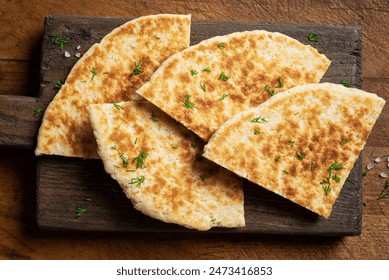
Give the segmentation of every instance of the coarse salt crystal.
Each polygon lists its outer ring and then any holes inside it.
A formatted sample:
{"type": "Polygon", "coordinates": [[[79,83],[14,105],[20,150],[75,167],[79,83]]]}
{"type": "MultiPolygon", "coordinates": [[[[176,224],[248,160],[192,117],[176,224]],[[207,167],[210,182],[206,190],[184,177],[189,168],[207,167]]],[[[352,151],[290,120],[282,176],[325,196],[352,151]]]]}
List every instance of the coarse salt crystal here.
{"type": "Polygon", "coordinates": [[[379,157],[375,158],[374,162],[375,161],[377,163],[378,163],[382,160],[380,159],[382,158],[379,157]]]}
{"type": "Polygon", "coordinates": [[[76,49],[79,50],[81,47],[79,44],[76,49]]]}
{"type": "Polygon", "coordinates": [[[367,164],[367,167],[365,167],[369,170],[370,170],[375,166],[371,163],[367,164]]]}
{"type": "Polygon", "coordinates": [[[67,51],[65,51],[64,56],[66,57],[70,57],[71,56],[69,52],[67,51]]]}
{"type": "Polygon", "coordinates": [[[81,54],[80,53],[76,53],[75,56],[78,58],[80,58],[81,54]]]}
{"type": "Polygon", "coordinates": [[[378,175],[380,175],[380,177],[384,178],[388,178],[388,175],[386,173],[382,172],[378,175]]]}

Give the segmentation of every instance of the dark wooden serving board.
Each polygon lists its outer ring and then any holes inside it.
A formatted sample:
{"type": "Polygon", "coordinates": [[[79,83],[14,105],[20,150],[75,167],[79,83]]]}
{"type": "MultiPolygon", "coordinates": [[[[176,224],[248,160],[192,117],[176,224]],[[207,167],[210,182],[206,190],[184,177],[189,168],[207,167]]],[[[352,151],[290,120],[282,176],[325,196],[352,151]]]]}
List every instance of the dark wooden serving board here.
{"type": "MultiPolygon", "coordinates": [[[[191,231],[180,226],[164,223],[145,216],[134,209],[117,184],[104,170],[102,163],[98,160],[87,160],[54,156],[43,156],[38,158],[37,183],[37,222],[40,227],[52,229],[95,231],[164,232],[186,232],[191,231]],[[77,218],[75,210],[78,205],[86,208],[87,212],[77,218]],[[91,203],[84,200],[91,197],[91,203]]],[[[53,87],[56,80],[65,80],[67,75],[78,59],[75,55],[79,51],[82,55],[93,43],[98,42],[110,31],[128,20],[119,18],[103,18],[54,15],[46,17],[41,56],[41,88],[39,97],[24,97],[0,96],[0,146],[34,149],[37,133],[40,123],[40,117],[34,117],[34,109],[44,110],[57,92],[53,87]],[[68,58],[64,58],[64,51],[59,49],[49,37],[54,33],[70,38],[70,43],[64,48],[72,55],[68,58]],[[77,46],[82,46],[78,51],[77,46]]],[[[250,183],[245,182],[245,207],[246,227],[238,229],[227,229],[217,228],[209,231],[220,233],[233,233],[321,235],[357,235],[361,233],[362,206],[361,161],[358,159],[349,177],[356,183],[346,182],[344,187],[334,207],[331,217],[327,220],[287,200],[250,183]]],[[[204,39],[237,31],[260,29],[282,32],[306,44],[310,44],[328,56],[332,61],[331,67],[321,81],[339,83],[343,80],[348,80],[356,87],[361,87],[361,32],[359,27],[353,26],[278,24],[192,21],[191,36],[191,44],[195,44],[204,39]],[[310,32],[318,33],[319,42],[309,42],[307,38],[310,32]]]]}

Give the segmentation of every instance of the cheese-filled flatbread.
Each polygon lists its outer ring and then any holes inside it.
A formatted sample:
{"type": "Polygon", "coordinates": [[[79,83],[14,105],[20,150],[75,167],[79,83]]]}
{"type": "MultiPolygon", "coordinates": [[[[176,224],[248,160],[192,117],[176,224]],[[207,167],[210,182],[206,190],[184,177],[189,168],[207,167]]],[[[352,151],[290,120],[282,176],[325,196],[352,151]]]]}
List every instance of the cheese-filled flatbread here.
{"type": "Polygon", "coordinates": [[[135,94],[135,90],[145,83],[165,59],[189,46],[190,32],[190,15],[176,15],[162,14],[142,17],[132,20],[117,28],[103,38],[101,42],[92,46],[73,67],[64,84],[46,110],[42,122],[38,136],[37,147],[35,151],[36,155],[46,154],[88,158],[98,158],[97,149],[86,111],[86,106],[93,103],[102,103],[135,100],[140,98],[135,94]]]}
{"type": "Polygon", "coordinates": [[[372,93],[328,83],[321,83],[295,87],[273,97],[257,107],[239,113],[224,123],[215,133],[205,147],[203,156],[234,172],[242,177],[282,196],[324,217],[329,217],[334,204],[378,117],[385,103],[383,99],[372,93]]]}
{"type": "Polygon", "coordinates": [[[282,34],[263,31],[245,31],[207,39],[176,54],[166,60],[152,76],[149,81],[136,92],[153,103],[206,141],[210,138],[214,131],[225,121],[239,112],[257,106],[275,94],[297,85],[319,82],[331,63],[326,57],[310,46],[304,45],[294,39],[282,34]]]}
{"type": "Polygon", "coordinates": [[[93,130],[98,146],[98,152],[103,162],[105,170],[118,182],[136,209],[152,217],[168,223],[173,223],[199,230],[207,230],[213,227],[241,227],[245,225],[244,217],[242,179],[214,163],[201,157],[204,143],[196,135],[185,128],[149,102],[126,102],[110,104],[99,104],[87,106],[93,130]]]}

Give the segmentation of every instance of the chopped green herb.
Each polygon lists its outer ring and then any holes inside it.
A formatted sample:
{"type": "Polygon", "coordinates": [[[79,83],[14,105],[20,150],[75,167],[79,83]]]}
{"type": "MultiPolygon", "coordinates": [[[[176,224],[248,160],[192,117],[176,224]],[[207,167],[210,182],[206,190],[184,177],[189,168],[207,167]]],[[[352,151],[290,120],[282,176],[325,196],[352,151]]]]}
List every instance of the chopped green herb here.
{"type": "Polygon", "coordinates": [[[326,196],[328,195],[331,190],[330,186],[328,185],[326,186],[322,186],[322,187],[324,191],[326,196]]]}
{"type": "Polygon", "coordinates": [[[137,136],[134,142],[134,144],[137,144],[138,140],[138,138],[137,136]]]}
{"type": "Polygon", "coordinates": [[[123,167],[127,167],[128,165],[128,164],[129,159],[123,154],[125,153],[120,153],[119,156],[122,161],[122,165],[123,167]]]}
{"type": "Polygon", "coordinates": [[[216,222],[216,220],[217,219],[213,218],[211,220],[212,223],[216,222]]]}
{"type": "Polygon", "coordinates": [[[97,72],[95,68],[93,67],[91,67],[90,71],[92,74],[91,80],[89,81],[92,81],[97,74],[97,72]]]}
{"type": "Polygon", "coordinates": [[[218,43],[217,47],[218,45],[218,48],[223,49],[225,46],[223,42],[219,42],[221,43],[218,43]]]}
{"type": "Polygon", "coordinates": [[[333,164],[329,167],[329,170],[339,170],[343,169],[342,164],[338,162],[337,162],[333,164]]]}
{"type": "Polygon", "coordinates": [[[279,156],[278,155],[275,159],[275,162],[278,162],[279,161],[281,157],[279,156]]]}
{"type": "Polygon", "coordinates": [[[266,91],[272,96],[274,96],[276,94],[274,90],[271,90],[268,85],[265,85],[262,91],[262,92],[266,91]]]}
{"type": "Polygon", "coordinates": [[[296,153],[297,157],[301,160],[303,160],[305,157],[305,155],[300,151],[296,153]]]}
{"type": "Polygon", "coordinates": [[[117,149],[116,145],[113,145],[109,148],[112,150],[117,150],[117,149]]]}
{"type": "Polygon", "coordinates": [[[257,123],[261,123],[268,122],[266,119],[261,116],[260,116],[258,117],[257,117],[251,120],[250,122],[257,123]]]}
{"type": "Polygon", "coordinates": [[[126,170],[126,172],[135,172],[137,170],[126,170]]]}
{"type": "Polygon", "coordinates": [[[260,131],[256,129],[254,129],[254,135],[259,135],[260,133],[260,131]]]}
{"type": "Polygon", "coordinates": [[[351,86],[351,82],[350,82],[346,80],[342,80],[341,83],[342,85],[346,87],[350,87],[351,86]]]}
{"type": "Polygon", "coordinates": [[[194,76],[195,75],[199,73],[195,70],[190,70],[191,76],[194,76]]]}
{"type": "Polygon", "coordinates": [[[143,68],[142,70],[141,62],[139,61],[134,63],[135,66],[131,74],[131,76],[135,75],[139,75],[139,74],[143,73],[143,68]]]}
{"type": "Polygon", "coordinates": [[[290,148],[291,147],[293,147],[296,141],[295,140],[293,141],[289,141],[290,148]]]}
{"type": "Polygon", "coordinates": [[[178,146],[172,146],[173,149],[178,149],[178,146]]]}
{"type": "Polygon", "coordinates": [[[211,70],[208,66],[206,67],[201,71],[206,72],[211,72],[211,70]]]}
{"type": "Polygon", "coordinates": [[[148,119],[150,119],[154,122],[158,122],[158,118],[157,117],[152,110],[152,116],[148,119]]]}
{"type": "Polygon", "coordinates": [[[194,103],[190,101],[191,95],[187,95],[189,94],[185,95],[185,99],[187,100],[183,101],[183,103],[184,107],[189,108],[193,110],[195,109],[193,108],[196,108],[194,103]]]}
{"type": "Polygon", "coordinates": [[[60,50],[63,50],[65,46],[69,43],[69,39],[65,37],[61,37],[61,36],[57,34],[53,34],[49,36],[52,38],[53,43],[57,45],[58,47],[59,45],[60,50]]]}
{"type": "Polygon", "coordinates": [[[337,182],[340,182],[341,178],[337,175],[336,174],[332,176],[332,179],[337,182]]]}
{"type": "Polygon", "coordinates": [[[42,114],[43,110],[39,108],[35,108],[34,111],[34,117],[37,118],[42,114]]]}
{"type": "Polygon", "coordinates": [[[282,88],[284,86],[281,80],[281,79],[280,75],[277,80],[278,80],[278,85],[274,88],[282,88]]]}
{"type": "Polygon", "coordinates": [[[388,191],[389,186],[389,182],[387,179],[386,182],[385,182],[383,190],[382,190],[377,199],[377,200],[381,200],[389,198],[389,189],[388,191]]]}
{"type": "Polygon", "coordinates": [[[202,182],[204,182],[206,179],[207,178],[206,175],[202,174],[200,175],[199,176],[202,182]]]}
{"type": "Polygon", "coordinates": [[[284,175],[285,174],[289,174],[289,173],[287,170],[283,170],[284,175]]]}
{"type": "Polygon", "coordinates": [[[64,81],[60,80],[59,80],[55,82],[54,87],[55,89],[59,89],[63,86],[61,85],[64,85],[64,81]]]}
{"type": "MultiPolygon", "coordinates": [[[[352,179],[352,178],[349,177],[345,180],[349,182],[353,185],[354,187],[356,182],[352,179]]],[[[338,180],[337,182],[339,182],[338,180]]]]}
{"type": "Polygon", "coordinates": [[[198,145],[194,143],[191,143],[191,147],[195,149],[196,147],[197,149],[198,145]]]}
{"type": "Polygon", "coordinates": [[[347,144],[349,141],[349,139],[347,138],[342,138],[341,140],[343,144],[347,144]]]}
{"type": "Polygon", "coordinates": [[[105,74],[109,74],[109,72],[103,72],[102,74],[107,75],[105,74]]]}
{"type": "Polygon", "coordinates": [[[308,36],[308,40],[311,42],[317,42],[319,41],[318,36],[317,34],[310,32],[308,36]]]}
{"type": "Polygon", "coordinates": [[[219,99],[219,101],[223,101],[227,96],[228,98],[228,94],[223,94],[219,99]]]}
{"type": "Polygon", "coordinates": [[[223,81],[227,81],[229,78],[230,77],[226,75],[225,72],[221,72],[220,76],[219,74],[219,79],[223,81]]]}
{"type": "Polygon", "coordinates": [[[144,168],[146,167],[144,162],[148,155],[146,151],[143,151],[139,153],[137,157],[135,157],[132,159],[132,163],[134,163],[136,160],[136,168],[144,168]]]}
{"type": "Polygon", "coordinates": [[[83,200],[87,202],[92,202],[94,200],[91,198],[87,198],[83,200]]]}
{"type": "Polygon", "coordinates": [[[124,108],[118,103],[115,103],[113,104],[115,108],[119,110],[124,108]]]}
{"type": "Polygon", "coordinates": [[[130,182],[127,184],[135,184],[135,187],[139,188],[140,187],[143,182],[144,184],[145,178],[144,176],[139,176],[141,177],[132,178],[130,182]]]}
{"type": "Polygon", "coordinates": [[[316,168],[317,168],[317,164],[315,162],[311,162],[310,169],[312,170],[316,168]]]}
{"type": "Polygon", "coordinates": [[[368,172],[368,170],[366,170],[362,172],[362,176],[364,177],[367,176],[368,172]]]}
{"type": "Polygon", "coordinates": [[[206,87],[205,83],[201,84],[200,82],[200,86],[205,93],[206,91],[206,87]]]}
{"type": "Polygon", "coordinates": [[[75,210],[76,214],[76,218],[77,218],[79,217],[87,211],[83,206],[76,206],[76,212],[75,210]]]}

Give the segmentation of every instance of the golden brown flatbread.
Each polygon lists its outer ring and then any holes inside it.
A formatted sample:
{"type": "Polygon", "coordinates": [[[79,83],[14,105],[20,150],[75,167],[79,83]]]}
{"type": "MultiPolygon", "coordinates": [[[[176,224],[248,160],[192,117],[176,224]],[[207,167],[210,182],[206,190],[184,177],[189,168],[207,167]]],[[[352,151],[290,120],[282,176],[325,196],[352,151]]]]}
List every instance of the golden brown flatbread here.
{"type": "Polygon", "coordinates": [[[142,17],[132,20],[117,28],[103,38],[99,44],[94,44],[73,67],[64,84],[46,110],[43,119],[39,132],[37,147],[35,151],[36,155],[46,154],[90,158],[98,158],[97,148],[86,110],[86,106],[93,103],[102,103],[135,100],[140,98],[134,94],[135,90],[145,83],[162,62],[170,56],[189,46],[190,32],[190,15],[176,15],[162,14],[142,17]]]}
{"type": "Polygon", "coordinates": [[[194,132],[207,142],[213,133],[224,121],[241,111],[257,106],[275,94],[297,85],[319,82],[331,63],[324,55],[318,53],[316,49],[302,44],[296,40],[282,34],[263,31],[247,31],[220,36],[205,40],[178,53],[167,59],[152,76],[149,82],[142,86],[137,92],[194,132]]]}
{"type": "Polygon", "coordinates": [[[329,83],[322,83],[295,87],[271,98],[257,107],[241,112],[224,123],[215,133],[205,147],[204,156],[239,175],[304,207],[324,217],[329,217],[333,206],[355,162],[364,146],[369,135],[385,103],[383,99],[374,94],[363,91],[329,83]]]}
{"type": "Polygon", "coordinates": [[[128,198],[132,201],[135,208],[145,214],[162,221],[200,230],[207,230],[213,227],[241,227],[245,224],[244,217],[242,180],[236,175],[201,157],[204,143],[195,135],[149,102],[126,102],[111,104],[101,104],[87,106],[92,126],[98,145],[98,151],[104,165],[105,170],[120,184],[128,198]]]}

